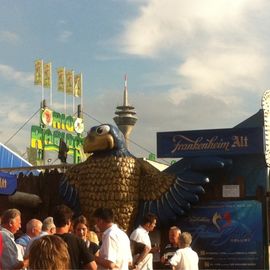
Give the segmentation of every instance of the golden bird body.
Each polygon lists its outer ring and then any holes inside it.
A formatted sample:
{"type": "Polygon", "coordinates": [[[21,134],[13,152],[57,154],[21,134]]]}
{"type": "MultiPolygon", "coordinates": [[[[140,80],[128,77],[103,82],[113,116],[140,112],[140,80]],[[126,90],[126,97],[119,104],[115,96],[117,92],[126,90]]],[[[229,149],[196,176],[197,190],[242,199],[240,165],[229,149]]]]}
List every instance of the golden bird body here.
{"type": "MultiPolygon", "coordinates": [[[[113,156],[97,157],[97,158],[90,156],[86,161],[72,167],[66,174],[70,184],[75,186],[78,191],[81,204],[81,211],[86,216],[91,216],[95,209],[101,207],[105,207],[113,209],[115,217],[115,222],[119,224],[123,229],[128,230],[132,225],[136,218],[140,199],[148,200],[157,198],[156,194],[158,189],[161,194],[168,189],[173,180],[173,177],[169,178],[172,181],[163,181],[159,171],[151,165],[143,164],[147,162],[131,157],[119,157],[113,156]],[[144,176],[146,173],[144,168],[148,166],[147,181],[144,176]],[[148,174],[150,169],[153,174],[148,174]]],[[[166,174],[163,179],[169,179],[166,174]]]]}
{"type": "MultiPolygon", "coordinates": [[[[114,212],[115,220],[124,230],[132,230],[135,220],[139,221],[140,217],[147,212],[152,212],[156,214],[160,222],[167,223],[182,215],[190,208],[190,204],[198,201],[198,194],[205,192],[201,185],[208,182],[208,178],[204,175],[193,173],[186,178],[186,172],[191,168],[189,162],[173,165],[163,172],[161,172],[146,161],[135,157],[127,150],[123,134],[115,127],[109,124],[106,124],[91,128],[84,142],[84,151],[91,154],[87,160],[68,169],[60,186],[60,193],[66,202],[75,212],[85,214],[91,221],[91,216],[95,209],[101,207],[111,208],[114,212]]],[[[216,160],[212,163],[216,166],[216,160]]]]}
{"type": "Polygon", "coordinates": [[[115,222],[119,224],[126,230],[134,220],[137,213],[133,209],[138,209],[139,187],[139,183],[140,171],[134,158],[130,157],[119,157],[111,156],[94,158],[90,156],[85,162],[75,166],[70,170],[66,174],[71,184],[75,185],[76,189],[78,190],[82,213],[87,216],[91,215],[97,207],[105,207],[113,209],[116,218],[115,222]]]}

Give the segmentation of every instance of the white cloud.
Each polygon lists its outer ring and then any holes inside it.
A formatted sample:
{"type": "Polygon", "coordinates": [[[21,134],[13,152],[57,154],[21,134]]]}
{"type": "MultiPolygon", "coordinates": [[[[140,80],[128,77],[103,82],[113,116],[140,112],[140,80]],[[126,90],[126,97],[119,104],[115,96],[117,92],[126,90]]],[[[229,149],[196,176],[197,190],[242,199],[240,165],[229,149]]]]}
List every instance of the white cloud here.
{"type": "Polygon", "coordinates": [[[18,34],[14,32],[8,31],[0,31],[0,40],[1,42],[5,42],[13,44],[16,44],[20,39],[18,34]]]}
{"type": "MultiPolygon", "coordinates": [[[[66,108],[66,111],[71,112],[72,112],[73,108],[73,104],[69,103],[66,103],[66,107],[64,103],[64,102],[55,101],[55,99],[53,103],[53,108],[55,111],[59,111],[64,112],[66,108]]],[[[47,105],[49,105],[48,103],[47,105]]]]}
{"type": "Polygon", "coordinates": [[[2,127],[0,135],[0,143],[6,143],[7,141],[7,146],[16,145],[16,148],[23,152],[24,152],[26,148],[30,143],[30,132],[31,126],[38,123],[39,115],[38,111],[32,119],[31,118],[35,113],[34,111],[28,112],[34,108],[32,108],[33,104],[30,100],[29,103],[22,102],[15,97],[9,96],[2,97],[0,105],[1,107],[0,117],[2,122],[2,127]]]}
{"type": "Polygon", "coordinates": [[[17,85],[26,86],[33,84],[33,74],[26,72],[19,71],[12,67],[7,65],[0,64],[0,76],[7,80],[16,82],[17,85]]]}
{"type": "Polygon", "coordinates": [[[58,39],[59,41],[64,43],[67,42],[72,35],[73,33],[70,31],[64,30],[66,31],[64,31],[59,35],[58,39]]]}
{"type": "Polygon", "coordinates": [[[123,51],[129,54],[133,54],[144,57],[156,57],[160,58],[173,57],[177,66],[175,76],[180,76],[188,84],[188,88],[212,92],[214,88],[223,91],[225,87],[245,87],[254,83],[264,76],[263,72],[268,61],[265,56],[265,47],[268,46],[259,35],[257,28],[253,25],[256,21],[254,14],[260,14],[265,9],[266,1],[260,0],[255,2],[251,0],[192,0],[187,2],[183,0],[150,0],[147,4],[141,5],[139,16],[127,24],[121,39],[123,51]]]}
{"type": "Polygon", "coordinates": [[[34,115],[35,111],[34,110],[38,111],[39,107],[37,106],[36,108],[30,107],[33,101],[29,100],[27,104],[26,102],[21,102],[16,96],[12,97],[10,96],[6,96],[1,99],[0,107],[1,105],[0,118],[2,119],[2,123],[5,123],[6,126],[13,127],[15,126],[17,128],[21,125],[22,125],[28,121],[32,123],[38,119],[39,115],[40,114],[36,113],[36,118],[29,119],[34,115]]]}
{"type": "Polygon", "coordinates": [[[67,23],[67,21],[62,19],[57,22],[61,25],[66,25],[67,23]]]}
{"type": "Polygon", "coordinates": [[[239,50],[235,50],[223,52],[217,52],[210,49],[199,55],[191,55],[186,58],[185,62],[180,65],[178,71],[179,75],[186,78],[189,82],[189,86],[196,92],[199,90],[205,94],[214,94],[222,97],[234,94],[236,87],[246,91],[255,91],[250,86],[254,85],[258,79],[262,78],[264,74],[264,71],[267,65],[266,60],[259,52],[251,48],[240,50],[240,47],[239,50]]]}
{"type": "Polygon", "coordinates": [[[147,4],[141,5],[139,16],[132,21],[125,24],[125,30],[121,38],[122,47],[125,52],[142,56],[157,56],[161,51],[173,49],[178,49],[183,55],[183,49],[190,51],[191,49],[201,47],[202,43],[212,39],[215,35],[227,38],[232,35],[236,35],[241,38],[249,32],[247,28],[247,16],[262,9],[264,1],[241,0],[236,1],[232,0],[192,0],[187,2],[183,0],[150,0],[147,4]]]}
{"type": "MultiPolygon", "coordinates": [[[[242,116],[247,113],[245,106],[248,96],[253,95],[253,100],[259,100],[265,86],[269,85],[270,81],[267,74],[269,58],[267,51],[269,40],[263,32],[257,31],[263,22],[267,25],[268,19],[267,11],[270,7],[266,0],[253,1],[249,0],[192,0],[188,1],[180,0],[149,0],[146,4],[141,4],[138,17],[126,24],[126,28],[120,39],[123,52],[140,56],[145,58],[150,57],[165,60],[169,57],[174,60],[175,69],[171,68],[171,77],[175,84],[167,89],[167,95],[172,106],[168,106],[169,111],[173,110],[174,106],[180,106],[188,111],[190,110],[186,105],[192,101],[196,104],[196,99],[203,99],[203,104],[198,102],[196,110],[203,112],[206,110],[210,112],[209,116],[208,126],[214,123],[209,120],[213,119],[214,109],[218,109],[214,104],[221,104],[231,110],[235,110],[236,114],[242,116]]],[[[227,113],[223,111],[222,119],[226,122],[227,113]]],[[[193,117],[189,114],[189,121],[193,117]]],[[[160,74],[155,74],[158,79],[160,74]]],[[[162,109],[166,107],[166,101],[162,109]]]]}
{"type": "Polygon", "coordinates": [[[17,109],[16,111],[11,111],[7,113],[7,120],[10,122],[17,124],[21,124],[25,123],[27,119],[26,120],[25,114],[21,114],[23,113],[21,112],[17,109]]]}

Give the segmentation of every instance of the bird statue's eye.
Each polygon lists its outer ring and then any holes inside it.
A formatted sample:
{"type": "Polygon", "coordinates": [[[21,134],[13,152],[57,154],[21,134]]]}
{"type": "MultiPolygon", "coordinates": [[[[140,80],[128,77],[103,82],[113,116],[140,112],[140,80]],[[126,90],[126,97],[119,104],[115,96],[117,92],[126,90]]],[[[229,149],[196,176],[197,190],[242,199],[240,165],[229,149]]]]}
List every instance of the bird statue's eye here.
{"type": "Polygon", "coordinates": [[[106,125],[102,125],[102,126],[97,127],[96,132],[98,135],[102,135],[107,134],[110,130],[110,126],[106,125]]]}

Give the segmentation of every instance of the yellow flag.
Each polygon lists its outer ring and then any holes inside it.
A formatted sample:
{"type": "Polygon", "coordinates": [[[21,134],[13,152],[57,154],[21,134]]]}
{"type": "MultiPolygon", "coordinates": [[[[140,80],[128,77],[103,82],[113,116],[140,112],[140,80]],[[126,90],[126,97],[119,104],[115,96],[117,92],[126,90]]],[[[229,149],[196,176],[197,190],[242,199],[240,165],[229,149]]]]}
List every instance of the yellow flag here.
{"type": "Polygon", "coordinates": [[[43,60],[36,60],[35,63],[35,67],[34,82],[35,85],[42,85],[43,69],[43,60]]]}
{"type": "Polygon", "coordinates": [[[51,63],[44,63],[43,68],[44,73],[43,76],[43,86],[46,88],[51,88],[51,63]]]}
{"type": "Polygon", "coordinates": [[[65,68],[63,67],[61,67],[57,69],[58,83],[57,81],[58,88],[57,86],[58,90],[59,91],[64,92],[65,90],[65,68]]]}
{"type": "Polygon", "coordinates": [[[79,97],[81,96],[82,92],[82,74],[76,74],[74,77],[74,96],[79,97]]]}
{"type": "Polygon", "coordinates": [[[71,70],[67,70],[66,73],[66,93],[72,95],[73,95],[74,85],[74,72],[71,70]]]}

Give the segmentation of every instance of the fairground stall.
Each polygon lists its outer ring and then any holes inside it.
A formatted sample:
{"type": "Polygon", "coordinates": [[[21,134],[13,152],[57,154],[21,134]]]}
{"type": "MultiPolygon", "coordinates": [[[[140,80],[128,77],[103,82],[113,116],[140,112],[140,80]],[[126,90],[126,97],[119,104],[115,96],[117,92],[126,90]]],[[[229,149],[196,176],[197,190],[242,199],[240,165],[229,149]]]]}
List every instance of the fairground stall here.
{"type": "Polygon", "coordinates": [[[269,269],[269,263],[269,178],[270,152],[269,152],[270,91],[266,91],[263,97],[261,110],[232,129],[223,129],[165,132],[157,133],[157,155],[161,158],[182,158],[183,164],[187,161],[191,162],[200,158],[205,161],[215,158],[229,161],[222,171],[215,171],[211,170],[207,172],[211,180],[205,187],[205,194],[201,196],[198,204],[193,206],[187,216],[178,219],[175,223],[184,231],[190,232],[193,237],[192,248],[198,252],[200,259],[200,269],[269,269]]]}

